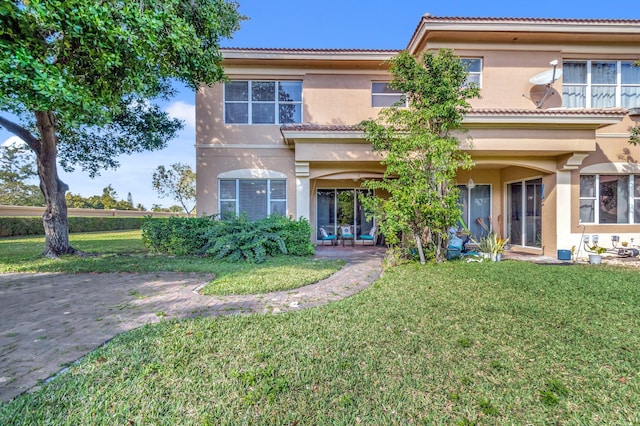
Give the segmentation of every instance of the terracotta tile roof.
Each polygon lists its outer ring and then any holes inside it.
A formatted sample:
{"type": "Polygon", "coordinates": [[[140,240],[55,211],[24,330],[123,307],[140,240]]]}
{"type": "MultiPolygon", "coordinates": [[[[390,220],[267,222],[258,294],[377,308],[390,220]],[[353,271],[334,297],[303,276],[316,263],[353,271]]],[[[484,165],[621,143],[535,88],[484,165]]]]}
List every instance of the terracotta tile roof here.
{"type": "Polygon", "coordinates": [[[335,132],[362,131],[362,127],[358,125],[328,125],[308,123],[303,123],[301,124],[292,124],[282,125],[281,128],[282,131],[314,131],[331,132],[335,132]]]}
{"type": "Polygon", "coordinates": [[[339,48],[335,49],[329,48],[258,48],[250,47],[252,48],[234,47],[225,47],[220,49],[222,52],[226,51],[233,52],[231,51],[240,52],[263,52],[292,53],[385,53],[394,54],[399,52],[401,50],[381,49],[353,49],[339,48]]]}
{"type": "MultiPolygon", "coordinates": [[[[563,116],[561,117],[574,116],[587,117],[618,116],[626,114],[627,110],[619,108],[594,109],[496,109],[473,109],[468,112],[466,116],[501,116],[505,117],[522,116],[563,116]]],[[[302,132],[306,131],[313,132],[354,132],[363,131],[362,127],[356,124],[352,125],[340,124],[341,125],[327,124],[303,123],[299,124],[289,124],[280,126],[282,131],[293,131],[302,132]]]]}
{"type": "Polygon", "coordinates": [[[640,24],[640,20],[636,19],[605,19],[571,18],[538,18],[516,17],[440,17],[425,15],[423,17],[423,21],[440,22],[465,22],[488,23],[496,22],[501,23],[538,23],[549,24],[551,23],[566,24],[572,23],[581,24],[640,24]]]}
{"type": "Polygon", "coordinates": [[[505,116],[524,115],[551,115],[574,116],[614,115],[618,115],[625,114],[627,110],[620,108],[592,109],[579,108],[571,109],[564,109],[560,108],[556,109],[511,109],[489,108],[484,108],[480,109],[473,109],[468,112],[467,115],[501,115],[505,116]]]}

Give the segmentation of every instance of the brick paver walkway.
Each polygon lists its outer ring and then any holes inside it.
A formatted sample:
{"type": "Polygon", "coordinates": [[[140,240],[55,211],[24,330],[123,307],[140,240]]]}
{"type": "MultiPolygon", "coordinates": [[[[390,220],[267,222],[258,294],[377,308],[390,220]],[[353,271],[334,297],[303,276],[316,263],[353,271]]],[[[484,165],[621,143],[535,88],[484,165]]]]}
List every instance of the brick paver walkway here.
{"type": "Polygon", "coordinates": [[[255,313],[275,313],[312,307],[341,299],[357,293],[375,281],[380,275],[383,250],[375,247],[319,247],[316,256],[344,258],[348,263],[345,267],[330,277],[317,283],[294,290],[258,295],[217,297],[197,295],[197,288],[210,280],[212,276],[174,273],[150,274],[0,274],[0,401],[6,401],[37,386],[38,382],[55,374],[63,368],[101,345],[119,333],[168,318],[180,318],[204,315],[221,315],[255,313]]]}

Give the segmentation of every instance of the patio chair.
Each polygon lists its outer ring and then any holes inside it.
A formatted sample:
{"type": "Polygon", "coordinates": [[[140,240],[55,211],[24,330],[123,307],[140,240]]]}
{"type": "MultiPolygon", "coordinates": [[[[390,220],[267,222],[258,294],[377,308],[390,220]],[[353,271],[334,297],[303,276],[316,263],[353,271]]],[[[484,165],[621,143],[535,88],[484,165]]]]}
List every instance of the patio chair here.
{"type": "Polygon", "coordinates": [[[337,239],[336,235],[331,234],[327,233],[327,232],[324,228],[320,227],[319,229],[320,235],[321,236],[320,241],[322,241],[323,246],[325,241],[329,241],[332,246],[336,243],[337,243],[337,239]]]}
{"type": "Polygon", "coordinates": [[[352,226],[348,225],[344,225],[340,227],[340,238],[342,242],[342,244],[343,248],[345,244],[345,240],[350,240],[353,247],[355,243],[355,235],[354,235],[352,230],[352,226]]]}
{"type": "Polygon", "coordinates": [[[377,227],[375,226],[373,227],[372,227],[368,234],[363,234],[358,236],[359,240],[363,240],[363,245],[365,245],[369,240],[373,246],[375,246],[376,240],[377,227]]]}

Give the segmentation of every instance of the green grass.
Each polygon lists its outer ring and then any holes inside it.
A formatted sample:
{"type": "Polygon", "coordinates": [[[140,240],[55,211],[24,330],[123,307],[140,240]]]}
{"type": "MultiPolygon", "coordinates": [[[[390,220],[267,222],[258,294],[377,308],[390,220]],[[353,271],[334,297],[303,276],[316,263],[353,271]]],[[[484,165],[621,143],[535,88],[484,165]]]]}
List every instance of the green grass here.
{"type": "Polygon", "coordinates": [[[422,266],[411,264],[387,270],[378,283],[354,297],[318,308],[278,315],[256,315],[169,321],[122,334],[40,390],[0,406],[0,424],[224,424],[340,425],[363,424],[639,424],[640,420],[640,278],[636,270],[581,266],[545,266],[510,261],[465,264],[461,262],[422,266]]]}
{"type": "Polygon", "coordinates": [[[83,258],[76,256],[64,256],[59,259],[48,259],[41,256],[44,246],[44,236],[0,238],[0,272],[120,272],[151,272],[166,264],[169,271],[178,270],[174,268],[185,267],[188,272],[201,272],[195,268],[188,268],[189,262],[182,262],[182,259],[166,259],[165,257],[149,255],[142,243],[140,230],[122,231],[70,234],[71,245],[78,250],[99,255],[83,258]]]}
{"type": "Polygon", "coordinates": [[[284,257],[271,258],[258,266],[244,262],[231,263],[198,256],[168,256],[149,254],[144,247],[140,238],[140,231],[118,231],[114,232],[80,233],[70,235],[71,243],[76,249],[96,255],[82,258],[75,256],[64,256],[59,259],[45,259],[40,254],[44,245],[44,237],[30,237],[0,238],[0,272],[65,272],[69,273],[90,272],[194,272],[215,274],[217,278],[203,289],[204,294],[218,295],[233,294],[254,294],[293,289],[317,282],[329,276],[340,269],[346,263],[341,260],[320,260],[298,257],[284,257]]]}
{"type": "Polygon", "coordinates": [[[208,284],[201,290],[201,294],[214,295],[249,294],[264,293],[294,289],[306,284],[317,282],[333,274],[346,263],[342,260],[317,260],[295,257],[278,257],[259,265],[247,264],[239,265],[239,270],[220,277],[208,284]]]}
{"type": "Polygon", "coordinates": [[[0,272],[60,272],[75,273],[138,272],[142,273],[157,272],[194,272],[215,274],[217,278],[204,289],[206,294],[253,294],[292,289],[316,282],[331,275],[342,267],[345,262],[341,260],[320,260],[298,257],[284,257],[271,258],[262,264],[255,265],[244,262],[233,263],[224,261],[216,261],[210,258],[194,256],[174,256],[156,255],[148,253],[141,241],[140,231],[118,231],[114,232],[86,233],[70,234],[72,246],[78,250],[97,255],[82,258],[77,256],[64,256],[59,259],[48,259],[41,256],[44,245],[44,237],[20,237],[0,239],[0,272]]]}

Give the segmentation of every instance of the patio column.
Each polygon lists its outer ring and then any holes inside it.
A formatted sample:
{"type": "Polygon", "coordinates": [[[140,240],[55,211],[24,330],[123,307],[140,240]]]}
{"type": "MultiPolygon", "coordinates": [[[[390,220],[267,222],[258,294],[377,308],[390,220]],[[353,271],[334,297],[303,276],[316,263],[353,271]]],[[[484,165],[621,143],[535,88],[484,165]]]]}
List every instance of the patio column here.
{"type": "Polygon", "coordinates": [[[556,173],[556,245],[557,249],[569,249],[578,242],[572,237],[573,231],[571,225],[572,208],[571,181],[571,172],[580,168],[585,158],[590,154],[587,152],[575,152],[560,164],[556,173]]]}
{"type": "Polygon", "coordinates": [[[304,217],[310,220],[310,195],[309,162],[297,161],[295,162],[296,178],[296,220],[304,217]]]}
{"type": "Polygon", "coordinates": [[[571,249],[571,174],[571,170],[558,170],[556,174],[556,245],[557,249],[571,249]]]}

